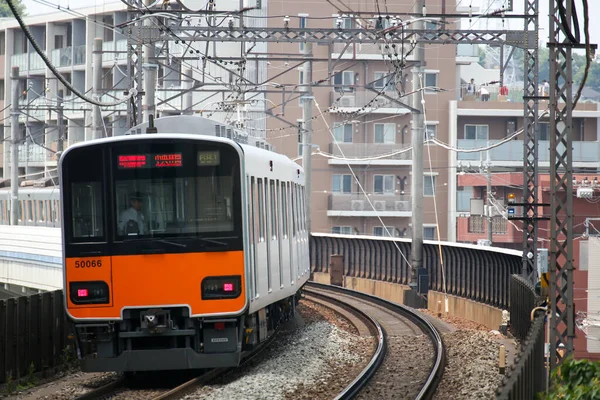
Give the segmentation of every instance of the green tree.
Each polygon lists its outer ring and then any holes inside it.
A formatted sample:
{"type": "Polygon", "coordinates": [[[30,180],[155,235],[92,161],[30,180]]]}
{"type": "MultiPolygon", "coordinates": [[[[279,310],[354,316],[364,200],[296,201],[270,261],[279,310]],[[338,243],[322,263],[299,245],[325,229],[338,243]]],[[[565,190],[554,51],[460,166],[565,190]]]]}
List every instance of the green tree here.
{"type": "Polygon", "coordinates": [[[600,398],[600,362],[592,362],[588,360],[574,360],[568,357],[552,374],[552,378],[553,384],[549,393],[539,397],[543,400],[555,400],[559,399],[572,400],[595,400],[600,398]]]}
{"type": "MultiPolygon", "coordinates": [[[[5,18],[14,16],[11,10],[8,5],[6,0],[0,0],[0,17],[5,18]]],[[[25,4],[22,4],[21,0],[12,0],[15,5],[16,9],[17,7],[17,12],[22,16],[26,15],[26,9],[24,5],[25,4]]]]}

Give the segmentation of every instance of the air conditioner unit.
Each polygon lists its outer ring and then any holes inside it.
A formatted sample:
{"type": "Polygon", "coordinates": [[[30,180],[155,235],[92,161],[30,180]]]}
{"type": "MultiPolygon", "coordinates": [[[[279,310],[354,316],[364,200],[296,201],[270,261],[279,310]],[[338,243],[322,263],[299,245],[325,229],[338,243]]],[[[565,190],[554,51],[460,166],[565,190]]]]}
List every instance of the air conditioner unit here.
{"type": "Polygon", "coordinates": [[[395,210],[398,211],[410,211],[410,205],[408,201],[395,201],[395,210]]]}
{"type": "Polygon", "coordinates": [[[354,107],[355,105],[355,97],[345,96],[344,96],[340,98],[340,107],[354,107]]]}
{"type": "Polygon", "coordinates": [[[376,201],[372,202],[374,203],[375,210],[380,211],[385,211],[386,207],[386,202],[384,201],[376,201]]]}
{"type": "Polygon", "coordinates": [[[352,211],[363,211],[364,209],[364,201],[362,200],[352,200],[351,203],[352,211]]]}

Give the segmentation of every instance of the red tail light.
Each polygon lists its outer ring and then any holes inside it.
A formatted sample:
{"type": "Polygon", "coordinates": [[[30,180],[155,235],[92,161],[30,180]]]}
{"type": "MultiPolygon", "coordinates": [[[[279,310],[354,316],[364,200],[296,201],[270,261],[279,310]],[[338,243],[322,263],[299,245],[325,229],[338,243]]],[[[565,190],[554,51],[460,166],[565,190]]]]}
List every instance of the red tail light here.
{"type": "Polygon", "coordinates": [[[85,281],[83,282],[71,282],[69,285],[69,293],[71,302],[78,305],[85,304],[109,304],[109,289],[107,283],[100,281],[85,281]]]}

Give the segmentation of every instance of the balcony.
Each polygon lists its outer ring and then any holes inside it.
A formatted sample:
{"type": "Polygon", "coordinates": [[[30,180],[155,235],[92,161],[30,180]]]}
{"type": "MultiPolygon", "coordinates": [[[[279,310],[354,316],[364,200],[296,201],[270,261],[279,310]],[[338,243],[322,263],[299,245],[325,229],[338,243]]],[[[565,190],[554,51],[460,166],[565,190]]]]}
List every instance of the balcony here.
{"type": "Polygon", "coordinates": [[[28,55],[27,53],[23,53],[21,54],[16,54],[11,56],[11,67],[15,66],[19,67],[20,71],[27,71],[28,67],[28,55]]]}
{"type": "MultiPolygon", "coordinates": [[[[56,164],[56,159],[55,155],[43,148],[35,144],[31,143],[29,145],[21,144],[18,145],[18,154],[19,166],[43,167],[48,164],[56,164]]],[[[11,153],[7,152],[6,154],[8,162],[11,163],[11,153]]]]}
{"type": "Polygon", "coordinates": [[[174,87],[167,90],[161,89],[156,90],[156,99],[157,109],[161,109],[167,112],[180,111],[182,108],[182,98],[186,95],[182,95],[182,91],[186,89],[179,87],[174,87]],[[163,100],[172,99],[167,102],[160,104],[163,100]]]}
{"type": "Polygon", "coordinates": [[[55,106],[55,104],[48,101],[47,97],[39,97],[32,100],[19,102],[21,109],[29,108],[26,116],[23,112],[19,116],[19,122],[26,122],[28,116],[30,119],[36,119],[42,121],[46,121],[47,112],[46,108],[55,106]]]}
{"type": "Polygon", "coordinates": [[[328,163],[332,165],[347,165],[348,163],[354,165],[412,165],[412,153],[409,149],[410,143],[403,144],[391,143],[338,143],[339,147],[334,142],[330,146],[330,152],[334,157],[346,158],[344,159],[329,158],[328,163]],[[391,156],[379,159],[377,157],[391,154],[391,156]]]}
{"type": "Polygon", "coordinates": [[[54,66],[61,67],[69,67],[73,65],[73,47],[64,47],[66,48],[55,49],[51,51],[51,59],[54,66]]]}
{"type": "Polygon", "coordinates": [[[464,43],[462,44],[457,44],[456,53],[457,57],[475,57],[479,58],[479,46],[476,44],[468,44],[464,43]]]}
{"type": "Polygon", "coordinates": [[[84,45],[80,45],[82,46],[77,46],[73,47],[73,65],[84,65],[86,60],[86,46],[84,45]]]}
{"type": "MultiPolygon", "coordinates": [[[[364,113],[381,114],[397,114],[398,116],[411,113],[409,109],[394,101],[388,98],[397,98],[397,93],[392,90],[383,92],[382,94],[378,95],[381,89],[374,88],[375,91],[365,90],[356,90],[346,86],[347,91],[341,91],[341,87],[334,91],[330,92],[330,107],[338,107],[330,112],[335,113],[340,111],[347,112],[354,112],[367,105],[370,106],[364,110],[364,113]]],[[[407,98],[398,100],[402,103],[406,104],[407,98]]]]}
{"type": "MultiPolygon", "coordinates": [[[[523,165],[524,152],[522,140],[513,140],[490,150],[490,158],[493,165],[514,167],[523,165]]],[[[600,167],[600,146],[599,142],[591,141],[573,141],[573,163],[579,167],[600,167]]],[[[477,140],[459,139],[457,147],[463,149],[483,148],[499,142],[499,140],[477,140]]],[[[549,141],[539,141],[538,151],[539,163],[549,165],[550,155],[550,145],[549,141]]],[[[457,155],[458,160],[478,163],[486,157],[485,152],[479,153],[459,153],[457,155]]]]}
{"type": "Polygon", "coordinates": [[[34,52],[35,53],[29,53],[29,72],[44,72],[46,67],[40,55],[34,52]]]}
{"type": "MultiPolygon", "coordinates": [[[[488,224],[487,217],[476,215],[475,216],[461,217],[457,217],[457,240],[463,242],[471,242],[476,243],[478,239],[487,239],[487,228],[488,224]]],[[[500,243],[521,243],[523,240],[523,233],[517,230],[515,226],[511,224],[501,216],[492,217],[492,232],[493,242],[500,243]]]]}
{"type": "Polygon", "coordinates": [[[410,195],[378,194],[372,193],[368,194],[369,200],[363,193],[336,193],[329,195],[328,201],[328,207],[327,216],[333,217],[411,217],[412,213],[411,210],[410,195]]]}
{"type": "Polygon", "coordinates": [[[506,86],[507,94],[500,94],[500,87],[497,85],[483,86],[488,93],[488,96],[484,96],[479,92],[482,87],[476,82],[476,88],[478,92],[475,95],[467,93],[468,84],[461,85],[460,95],[460,99],[467,102],[471,101],[476,102],[513,102],[522,103],[524,90],[523,85],[517,86],[506,86]]]}
{"type": "MultiPolygon", "coordinates": [[[[343,50],[344,52],[340,59],[352,59],[365,60],[382,61],[384,56],[387,60],[391,50],[388,46],[387,50],[385,45],[379,44],[366,43],[358,44],[360,43],[352,44],[345,49],[347,43],[335,43],[333,46],[332,58],[338,58],[343,50]]],[[[412,53],[404,59],[408,61],[414,60],[414,53],[412,53]]],[[[349,37],[349,41],[351,41],[351,37],[349,37]]]]}

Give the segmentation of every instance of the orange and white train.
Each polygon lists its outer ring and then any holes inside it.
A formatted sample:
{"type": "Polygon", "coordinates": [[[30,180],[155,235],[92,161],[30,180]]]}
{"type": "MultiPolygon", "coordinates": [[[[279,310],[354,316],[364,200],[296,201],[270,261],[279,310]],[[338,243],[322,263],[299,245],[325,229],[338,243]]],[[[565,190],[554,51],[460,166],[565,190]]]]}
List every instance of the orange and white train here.
{"type": "Polygon", "coordinates": [[[65,308],[74,325],[78,352],[83,371],[137,371],[223,367],[238,365],[243,353],[267,338],[280,323],[293,315],[301,289],[309,277],[308,233],[306,228],[304,174],[301,167],[285,156],[269,150],[261,141],[250,145],[244,133],[209,120],[190,116],[175,116],[155,120],[156,133],[145,133],[145,126],[137,127],[126,135],[86,142],[69,147],[60,158],[59,173],[61,191],[65,308]]]}

